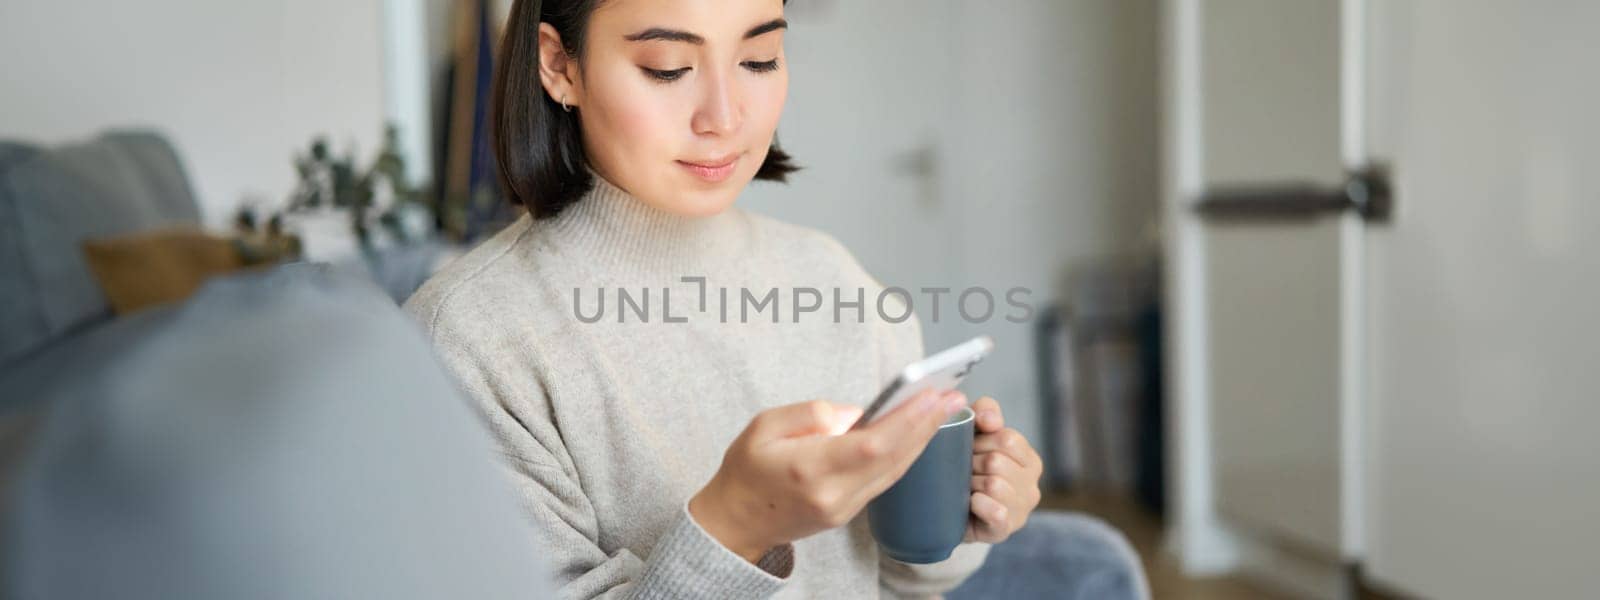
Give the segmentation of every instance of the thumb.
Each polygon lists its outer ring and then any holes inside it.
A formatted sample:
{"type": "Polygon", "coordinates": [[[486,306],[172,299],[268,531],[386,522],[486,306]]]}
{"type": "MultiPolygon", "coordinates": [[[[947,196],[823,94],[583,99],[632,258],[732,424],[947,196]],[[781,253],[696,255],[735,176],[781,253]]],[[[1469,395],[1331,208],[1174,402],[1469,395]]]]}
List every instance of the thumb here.
{"type": "Polygon", "coordinates": [[[778,407],[761,412],[752,423],[752,432],[756,437],[769,439],[799,437],[813,435],[837,435],[848,429],[862,413],[861,409],[853,406],[837,404],[823,400],[813,400],[778,407]]]}

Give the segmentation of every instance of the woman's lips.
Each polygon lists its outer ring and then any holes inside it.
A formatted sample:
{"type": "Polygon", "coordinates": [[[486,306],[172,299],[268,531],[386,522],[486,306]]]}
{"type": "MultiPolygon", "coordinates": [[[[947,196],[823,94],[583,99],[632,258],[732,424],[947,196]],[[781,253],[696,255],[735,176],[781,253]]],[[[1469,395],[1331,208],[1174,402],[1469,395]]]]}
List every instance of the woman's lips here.
{"type": "Polygon", "coordinates": [[[727,158],[708,161],[686,161],[680,160],[676,162],[692,174],[705,181],[713,183],[720,182],[727,179],[732,174],[740,156],[736,154],[727,158]]]}

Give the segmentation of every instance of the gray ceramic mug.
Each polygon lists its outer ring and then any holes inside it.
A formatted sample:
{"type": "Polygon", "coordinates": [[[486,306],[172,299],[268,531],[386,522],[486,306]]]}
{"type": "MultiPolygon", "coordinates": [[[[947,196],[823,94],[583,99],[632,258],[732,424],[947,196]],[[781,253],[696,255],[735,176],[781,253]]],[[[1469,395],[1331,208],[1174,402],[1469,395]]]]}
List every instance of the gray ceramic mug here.
{"type": "Polygon", "coordinates": [[[968,524],[971,490],[973,445],[975,433],[975,414],[970,408],[965,408],[955,414],[942,426],[906,473],[894,485],[869,503],[867,509],[870,528],[880,548],[890,557],[902,562],[924,564],[945,560],[962,541],[968,524]]]}

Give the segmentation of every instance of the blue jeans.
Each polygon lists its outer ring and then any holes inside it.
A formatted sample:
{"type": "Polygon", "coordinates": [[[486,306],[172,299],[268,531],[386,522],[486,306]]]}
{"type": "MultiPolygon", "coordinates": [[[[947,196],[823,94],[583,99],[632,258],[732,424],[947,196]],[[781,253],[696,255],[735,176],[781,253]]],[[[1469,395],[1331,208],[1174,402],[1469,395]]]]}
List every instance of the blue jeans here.
{"type": "Polygon", "coordinates": [[[1004,542],[993,547],[984,565],[948,596],[952,600],[1051,598],[1063,600],[1145,600],[1151,596],[1139,558],[1123,535],[1102,521],[1080,514],[1052,511],[1039,511],[1032,515],[1026,525],[1004,542]]]}

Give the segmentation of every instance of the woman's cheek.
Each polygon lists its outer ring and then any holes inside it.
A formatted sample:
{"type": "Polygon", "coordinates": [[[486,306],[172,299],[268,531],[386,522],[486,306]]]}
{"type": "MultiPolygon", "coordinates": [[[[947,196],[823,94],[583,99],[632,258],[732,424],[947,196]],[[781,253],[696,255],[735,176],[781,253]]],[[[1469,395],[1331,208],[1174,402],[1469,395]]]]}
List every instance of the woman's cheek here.
{"type": "MultiPolygon", "coordinates": [[[[670,154],[672,150],[669,133],[672,129],[674,117],[670,108],[673,103],[670,98],[662,98],[660,90],[642,88],[626,90],[616,97],[621,100],[608,111],[613,135],[609,137],[620,147],[613,149],[619,154],[628,155],[639,158],[657,154],[670,154]]],[[[663,159],[672,159],[676,156],[659,156],[663,159]]]]}
{"type": "Polygon", "coordinates": [[[787,72],[782,71],[765,77],[762,81],[752,87],[747,115],[751,118],[751,125],[759,127],[763,134],[770,137],[777,127],[786,101],[787,91],[787,72]]]}

